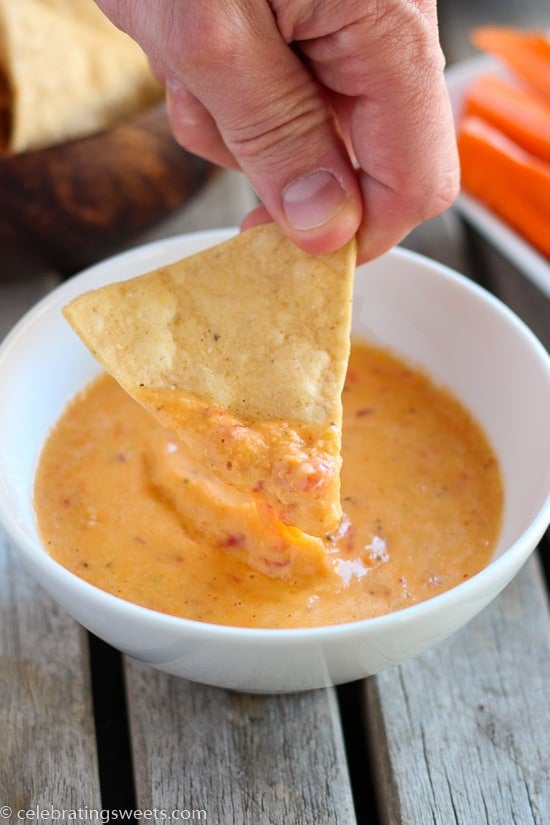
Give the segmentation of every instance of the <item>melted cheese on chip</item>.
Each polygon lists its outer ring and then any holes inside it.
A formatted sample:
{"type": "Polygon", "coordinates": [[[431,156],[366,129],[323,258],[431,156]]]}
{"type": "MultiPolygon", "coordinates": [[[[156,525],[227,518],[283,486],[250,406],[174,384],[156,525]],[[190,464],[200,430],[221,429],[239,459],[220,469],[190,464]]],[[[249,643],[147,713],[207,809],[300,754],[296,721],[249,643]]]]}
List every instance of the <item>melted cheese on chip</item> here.
{"type": "Polygon", "coordinates": [[[335,528],[341,519],[340,492],[342,393],[349,356],[355,241],[331,254],[316,257],[300,250],[272,223],[243,232],[228,241],[155,271],[81,295],[64,309],[65,316],[95,356],[130,395],[175,432],[202,466],[239,490],[263,498],[281,521],[318,537],[335,528]]]}

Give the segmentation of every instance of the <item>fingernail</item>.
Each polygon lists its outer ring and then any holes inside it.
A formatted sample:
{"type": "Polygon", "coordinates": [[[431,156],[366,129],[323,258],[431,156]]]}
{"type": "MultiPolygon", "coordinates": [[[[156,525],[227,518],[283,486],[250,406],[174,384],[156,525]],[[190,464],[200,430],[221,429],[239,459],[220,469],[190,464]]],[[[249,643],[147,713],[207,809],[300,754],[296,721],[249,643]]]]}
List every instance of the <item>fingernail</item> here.
{"type": "Polygon", "coordinates": [[[283,205],[286,217],[290,225],[297,230],[309,230],[323,225],[339,212],[348,198],[348,194],[342,187],[333,174],[326,170],[318,170],[298,178],[291,182],[283,192],[283,205]]]}

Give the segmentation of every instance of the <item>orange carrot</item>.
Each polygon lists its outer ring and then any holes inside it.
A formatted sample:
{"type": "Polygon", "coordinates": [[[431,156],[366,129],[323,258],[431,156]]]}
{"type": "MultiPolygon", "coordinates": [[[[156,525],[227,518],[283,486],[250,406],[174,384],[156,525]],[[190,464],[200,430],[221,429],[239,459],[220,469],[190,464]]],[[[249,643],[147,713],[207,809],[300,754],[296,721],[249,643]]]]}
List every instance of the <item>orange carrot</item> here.
{"type": "Polygon", "coordinates": [[[550,104],[545,104],[540,97],[532,95],[526,88],[506,79],[492,75],[480,75],[467,90],[464,97],[464,115],[477,115],[497,128],[525,149],[537,157],[550,163],[550,104]]]}
{"type": "Polygon", "coordinates": [[[510,27],[484,26],[474,30],[471,35],[471,40],[481,51],[490,53],[498,58],[525,82],[550,102],[550,40],[544,32],[530,31],[523,31],[510,27]]]}
{"type": "Polygon", "coordinates": [[[458,144],[461,162],[463,188],[484,203],[546,256],[550,257],[550,164],[541,161],[519,147],[501,132],[477,117],[467,117],[462,122],[458,136],[458,144]]]}

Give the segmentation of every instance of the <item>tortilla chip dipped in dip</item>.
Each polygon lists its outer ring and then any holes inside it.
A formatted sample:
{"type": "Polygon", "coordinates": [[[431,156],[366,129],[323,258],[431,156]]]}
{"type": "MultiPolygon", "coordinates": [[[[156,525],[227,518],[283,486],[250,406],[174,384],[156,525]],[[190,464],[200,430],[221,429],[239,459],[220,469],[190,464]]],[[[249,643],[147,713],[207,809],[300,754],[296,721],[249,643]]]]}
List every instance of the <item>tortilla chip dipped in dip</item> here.
{"type": "Polygon", "coordinates": [[[115,283],[77,297],[63,312],[82,340],[119,384],[176,435],[192,460],[223,483],[252,498],[262,519],[276,521],[291,529],[317,538],[337,529],[341,520],[340,487],[342,412],[342,393],[349,359],[352,292],[356,253],[354,240],[337,252],[315,257],[297,248],[273,223],[253,228],[216,247],[127,281],[115,283]]]}

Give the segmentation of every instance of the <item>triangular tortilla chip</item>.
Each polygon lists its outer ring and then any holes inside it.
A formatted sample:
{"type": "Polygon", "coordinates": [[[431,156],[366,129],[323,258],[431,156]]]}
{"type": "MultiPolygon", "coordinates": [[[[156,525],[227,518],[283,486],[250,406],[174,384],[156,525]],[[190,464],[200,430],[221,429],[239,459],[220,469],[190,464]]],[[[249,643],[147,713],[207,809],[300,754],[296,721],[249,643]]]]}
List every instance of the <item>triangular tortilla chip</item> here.
{"type": "Polygon", "coordinates": [[[93,133],[110,126],[119,119],[143,108],[162,98],[163,90],[152,74],[145,54],[131,38],[115,27],[91,0],[0,0],[0,111],[4,134],[0,134],[0,151],[19,152],[51,145],[93,133]]]}
{"type": "Polygon", "coordinates": [[[341,517],[340,486],[342,407],[341,396],[349,357],[352,290],[356,242],[352,241],[342,250],[319,257],[300,251],[273,223],[251,229],[220,245],[150,273],[79,296],[64,309],[65,316],[95,356],[131,396],[148,408],[163,424],[172,428],[194,457],[238,489],[263,496],[281,520],[316,536],[335,529],[341,517]]]}

